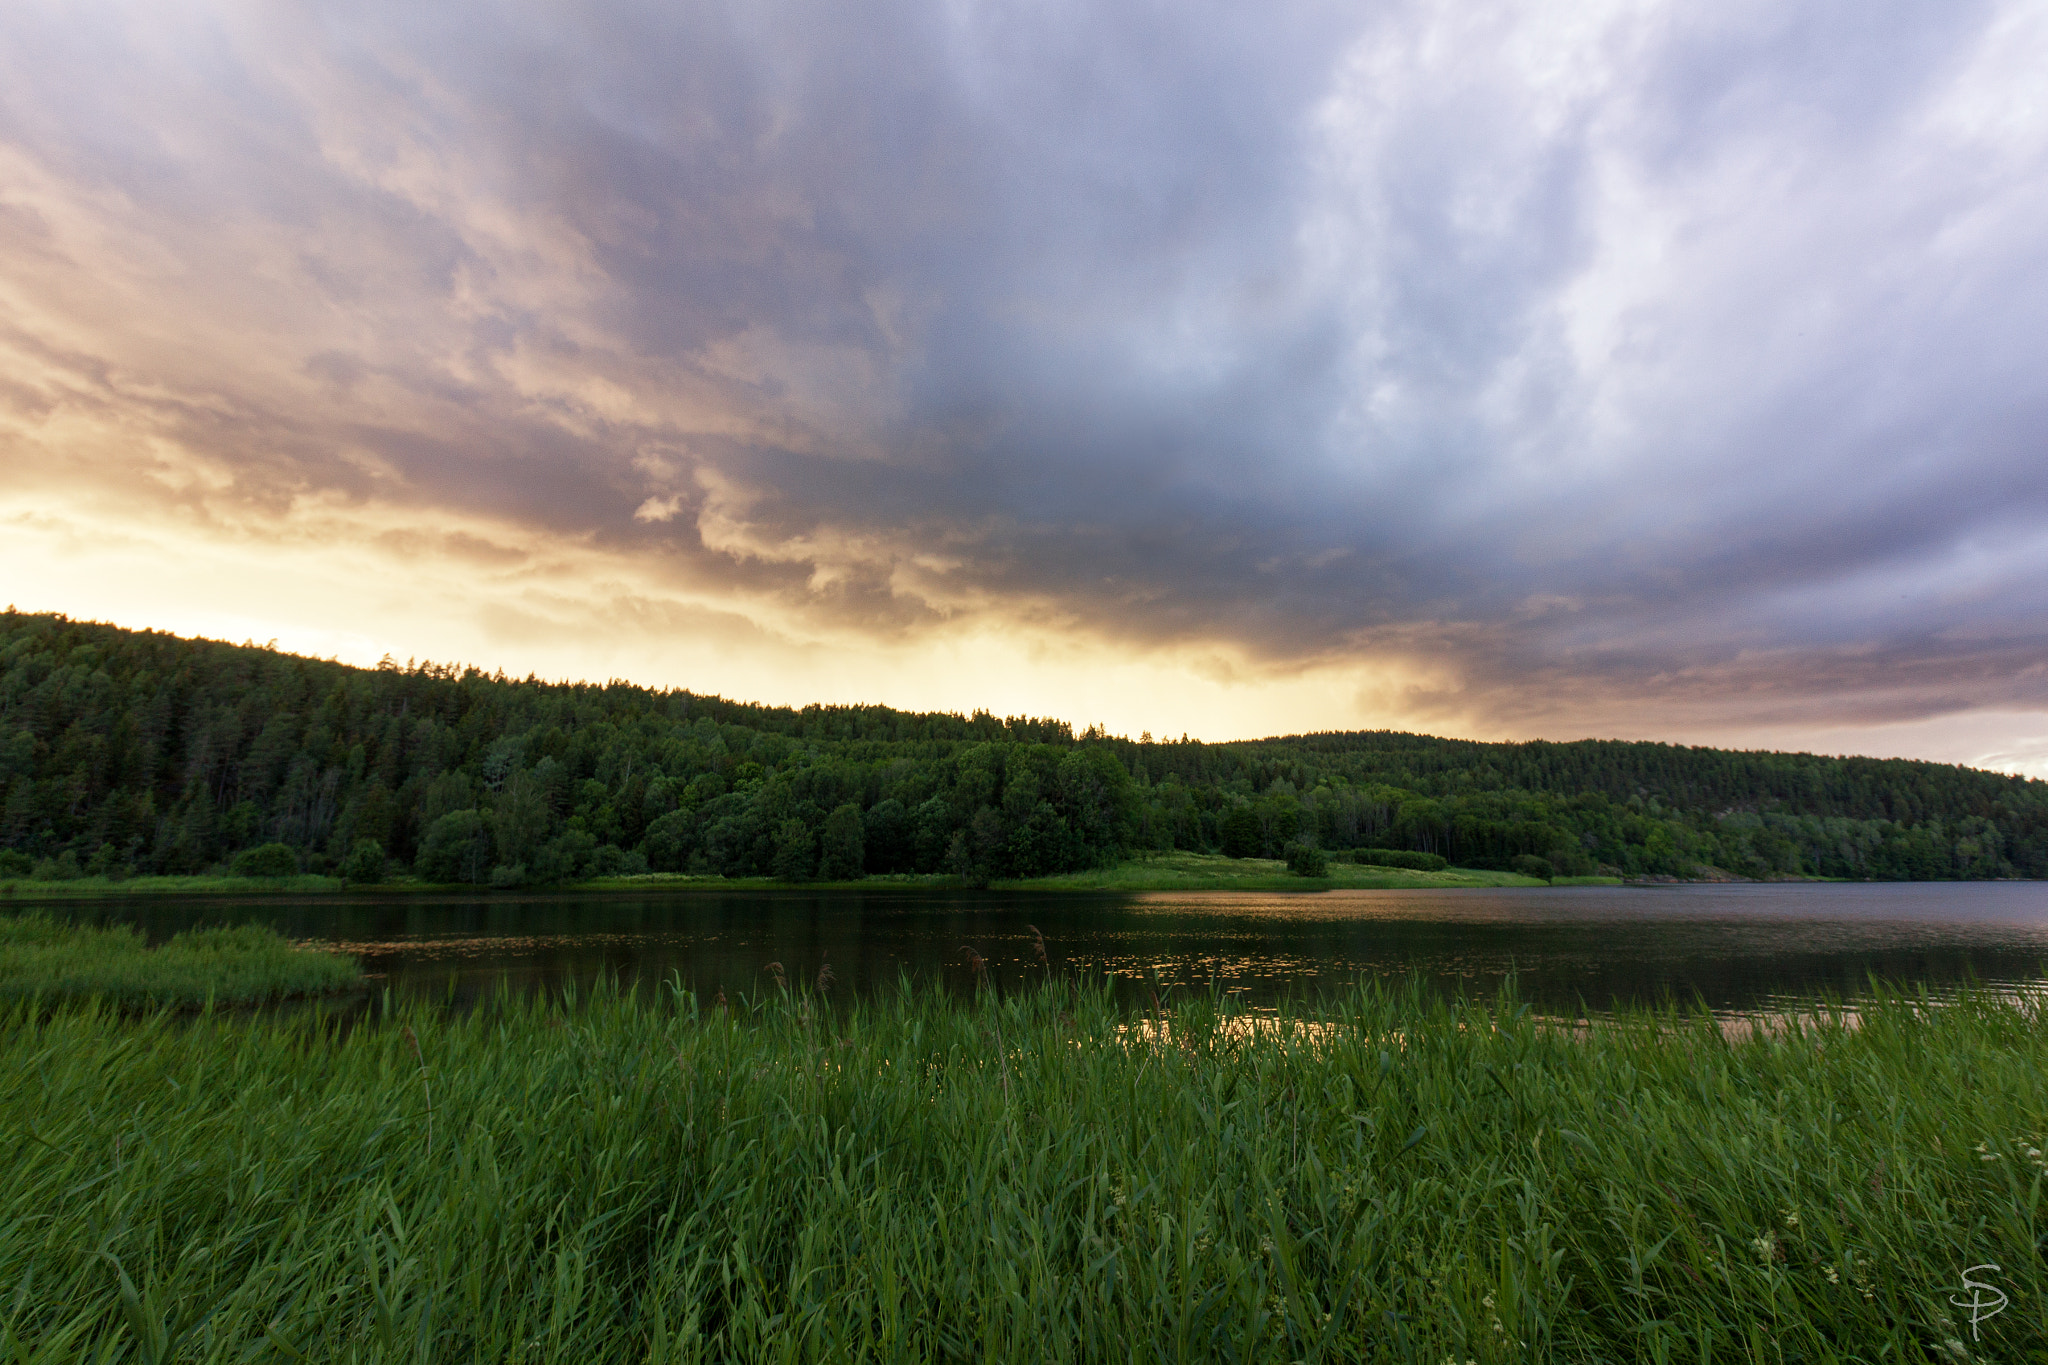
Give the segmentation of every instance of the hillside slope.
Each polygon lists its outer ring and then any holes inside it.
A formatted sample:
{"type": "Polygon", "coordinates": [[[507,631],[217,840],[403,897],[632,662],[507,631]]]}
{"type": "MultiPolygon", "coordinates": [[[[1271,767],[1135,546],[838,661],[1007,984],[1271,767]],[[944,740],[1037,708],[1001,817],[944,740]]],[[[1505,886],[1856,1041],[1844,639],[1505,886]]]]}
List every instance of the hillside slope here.
{"type": "Polygon", "coordinates": [[[1387,732],[1306,735],[1230,744],[1133,742],[1039,718],[907,713],[876,706],[777,708],[619,684],[552,684],[430,664],[365,669],[240,646],[9,611],[0,631],[0,876],[199,872],[271,843],[266,858],[363,879],[410,872],[430,881],[548,882],[646,869],[836,879],[871,873],[948,871],[976,880],[1082,870],[1149,847],[1277,857],[1289,842],[1434,851],[1463,866],[1504,867],[1518,855],[1545,858],[1562,874],[1694,875],[1703,865],[1749,876],[1808,875],[1921,879],[2048,875],[2048,784],[1956,766],[1615,742],[1490,744],[1387,732]]]}

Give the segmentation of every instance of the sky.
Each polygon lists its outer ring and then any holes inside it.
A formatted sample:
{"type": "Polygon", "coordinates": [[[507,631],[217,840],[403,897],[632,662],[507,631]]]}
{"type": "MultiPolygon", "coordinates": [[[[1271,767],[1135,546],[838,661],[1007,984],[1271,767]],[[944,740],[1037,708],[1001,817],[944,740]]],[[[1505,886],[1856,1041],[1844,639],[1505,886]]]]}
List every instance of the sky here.
{"type": "Polygon", "coordinates": [[[0,23],[0,594],[19,606],[373,663],[385,653],[565,678],[618,678],[776,703],[845,702],[1032,715],[1209,739],[1385,727],[1492,739],[1612,737],[1934,758],[2048,776],[2048,0],[1457,3],[915,2],[11,0],[0,23]]]}

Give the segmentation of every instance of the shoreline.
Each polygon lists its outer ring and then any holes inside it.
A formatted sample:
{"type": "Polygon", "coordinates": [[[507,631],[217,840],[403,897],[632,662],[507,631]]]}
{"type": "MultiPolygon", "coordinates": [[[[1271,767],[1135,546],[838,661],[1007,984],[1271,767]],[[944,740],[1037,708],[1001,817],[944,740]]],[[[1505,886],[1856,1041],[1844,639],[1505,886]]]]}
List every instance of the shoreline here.
{"type": "Polygon", "coordinates": [[[364,884],[313,874],[281,878],[197,876],[84,877],[59,881],[34,881],[23,877],[0,882],[0,904],[101,900],[242,897],[491,897],[540,894],[663,893],[754,891],[807,892],[890,891],[1123,894],[1208,891],[1313,894],[1336,890],[1464,890],[1502,888],[1664,886],[1841,882],[1840,878],[1786,877],[1763,882],[1707,868],[1708,875],[1686,878],[1667,875],[1558,877],[1548,881],[1503,871],[1454,867],[1432,872],[1332,861],[1325,876],[1312,878],[1289,873],[1282,861],[1175,852],[1125,860],[1115,866],[1027,879],[998,879],[979,887],[950,874],[877,874],[850,881],[786,881],[763,877],[733,878],[682,873],[654,873],[566,882],[496,886],[484,883],[430,883],[407,879],[364,884]]]}
{"type": "Polygon", "coordinates": [[[354,884],[337,877],[306,875],[284,878],[218,876],[78,878],[61,881],[0,881],[0,904],[101,899],[270,896],[313,897],[366,896],[484,896],[636,892],[779,891],[831,892],[900,890],[1053,893],[1123,893],[1207,890],[1312,894],[1329,890],[1525,888],[1553,885],[1620,885],[1615,877],[1559,878],[1550,883],[1508,872],[1461,868],[1430,872],[1332,861],[1324,877],[1310,878],[1289,873],[1283,861],[1176,852],[1126,860],[1114,866],[1028,879],[998,879],[979,887],[951,874],[877,874],[849,881],[786,881],[764,877],[733,878],[682,873],[654,873],[566,882],[496,886],[485,883],[431,883],[409,880],[354,884]]]}

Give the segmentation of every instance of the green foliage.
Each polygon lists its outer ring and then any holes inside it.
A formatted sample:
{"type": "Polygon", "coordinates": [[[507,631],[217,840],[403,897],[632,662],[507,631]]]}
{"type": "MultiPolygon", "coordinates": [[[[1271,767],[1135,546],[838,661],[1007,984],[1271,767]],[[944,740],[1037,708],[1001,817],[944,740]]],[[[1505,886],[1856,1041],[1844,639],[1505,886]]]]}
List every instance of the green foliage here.
{"type": "Polygon", "coordinates": [[[490,830],[482,815],[473,808],[450,812],[438,818],[427,831],[418,859],[419,876],[426,881],[475,883],[484,881],[492,865],[492,843],[490,830]]]}
{"type": "Polygon", "coordinates": [[[340,874],[347,882],[355,884],[377,884],[385,879],[385,855],[381,846],[375,839],[359,839],[348,857],[341,865],[340,874]]]}
{"type": "Polygon", "coordinates": [[[1753,1359],[1821,1361],[2041,1358],[2048,1270],[2038,1253],[2048,1019],[2040,1002],[1888,1000],[1729,1040],[1708,1020],[1638,1014],[1577,1029],[1534,1020],[1511,999],[1455,1004],[1371,989],[1256,1022],[1206,997],[1167,1003],[1159,1022],[1122,1018],[1102,992],[1055,983],[957,1005],[920,993],[825,1012],[801,991],[714,1010],[691,998],[513,1002],[453,1015],[424,1011],[340,1031],[306,1015],[123,1022],[99,1012],[17,1013],[0,1032],[0,1123],[14,1139],[0,1213],[0,1357],[29,1360],[531,1360],[1530,1361],[1753,1359]],[[1963,1267],[1992,1263],[2013,1306],[1972,1337],[1950,1300],[1963,1267]]]}
{"type": "Polygon", "coordinates": [[[72,881],[84,875],[75,849],[65,849],[57,857],[41,859],[34,864],[31,874],[33,880],[48,882],[72,881]]]}
{"type": "Polygon", "coordinates": [[[881,707],[773,708],[619,685],[547,684],[428,664],[361,669],[242,647],[9,612],[0,625],[0,876],[56,881],[219,874],[256,846],[284,844],[311,874],[342,866],[364,839],[422,879],[473,883],[556,882],[633,870],[741,877],[948,873],[972,881],[1083,874],[1139,851],[1222,852],[1238,859],[1277,859],[1295,841],[1372,861],[1398,854],[1423,860],[1382,866],[1508,869],[1519,856],[1546,860],[1557,875],[1695,876],[1703,867],[1740,875],[1905,878],[2048,876],[2048,784],[1944,765],[1609,742],[1488,744],[1380,732],[1302,736],[1240,744],[1134,743],[1044,719],[902,713],[881,707]]]}
{"type": "Polygon", "coordinates": [[[771,868],[775,878],[790,881],[806,881],[814,877],[818,864],[816,848],[817,839],[811,828],[802,820],[793,818],[782,821],[775,832],[775,845],[771,868]]]}
{"type": "Polygon", "coordinates": [[[234,857],[232,865],[233,874],[241,877],[274,878],[294,876],[300,872],[299,855],[291,846],[280,842],[273,842],[245,850],[234,857]]]}
{"type": "Polygon", "coordinates": [[[1535,855],[1521,854],[1511,859],[1510,866],[1511,870],[1521,875],[1550,881],[1557,874],[1554,865],[1547,859],[1535,855]]]}
{"type": "Polygon", "coordinates": [[[496,794],[490,817],[497,857],[503,863],[524,863],[533,857],[548,835],[550,823],[544,801],[543,783],[527,773],[514,771],[500,776],[494,787],[496,794]]]}
{"type": "Polygon", "coordinates": [[[1226,856],[1236,858],[1249,858],[1262,856],[1264,840],[1257,810],[1250,803],[1238,803],[1226,810],[1218,824],[1219,847],[1226,856]]]}
{"type": "Polygon", "coordinates": [[[355,983],[361,974],[352,960],[296,947],[263,925],[187,931],[152,950],[138,929],[78,926],[37,913],[18,917],[0,916],[0,1000],[35,999],[45,1004],[93,999],[126,1009],[223,1004],[251,1004],[298,995],[329,993],[355,983]]]}
{"type": "Polygon", "coordinates": [[[1438,854],[1375,848],[1357,849],[1350,859],[1361,864],[1434,872],[1443,870],[1449,866],[1448,860],[1438,854]]]}
{"type": "Polygon", "coordinates": [[[620,849],[617,845],[600,845],[592,850],[586,869],[589,877],[599,879],[642,875],[649,871],[647,859],[641,852],[620,849]]]}
{"type": "Polygon", "coordinates": [[[857,804],[850,802],[837,806],[826,819],[823,830],[820,875],[826,881],[854,880],[863,876],[865,860],[863,813],[857,804]]]}
{"type": "Polygon", "coordinates": [[[1306,842],[1297,841],[1286,845],[1285,860],[1289,872],[1301,877],[1320,878],[1327,874],[1328,862],[1326,854],[1314,845],[1306,842]]]}
{"type": "Polygon", "coordinates": [[[917,864],[910,814],[902,800],[892,797],[877,802],[863,814],[863,845],[865,868],[870,872],[885,874],[914,871],[917,864]]]}

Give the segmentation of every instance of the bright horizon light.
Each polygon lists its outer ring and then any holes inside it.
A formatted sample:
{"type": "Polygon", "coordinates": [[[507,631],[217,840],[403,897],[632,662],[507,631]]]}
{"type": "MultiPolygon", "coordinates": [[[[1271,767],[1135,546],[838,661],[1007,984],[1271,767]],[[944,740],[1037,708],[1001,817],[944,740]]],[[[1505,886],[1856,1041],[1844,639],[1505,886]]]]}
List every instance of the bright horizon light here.
{"type": "Polygon", "coordinates": [[[1487,739],[1607,737],[1928,758],[2048,777],[2048,384],[2038,358],[2048,322],[2047,6],[2028,0],[1940,8],[1649,4],[1110,9],[776,2],[734,10],[602,0],[564,10],[367,2],[333,14],[133,0],[23,0],[0,33],[0,588],[21,607],[372,662],[388,652],[558,678],[620,678],[749,700],[1032,715],[1213,740],[1377,727],[1487,739]]]}

